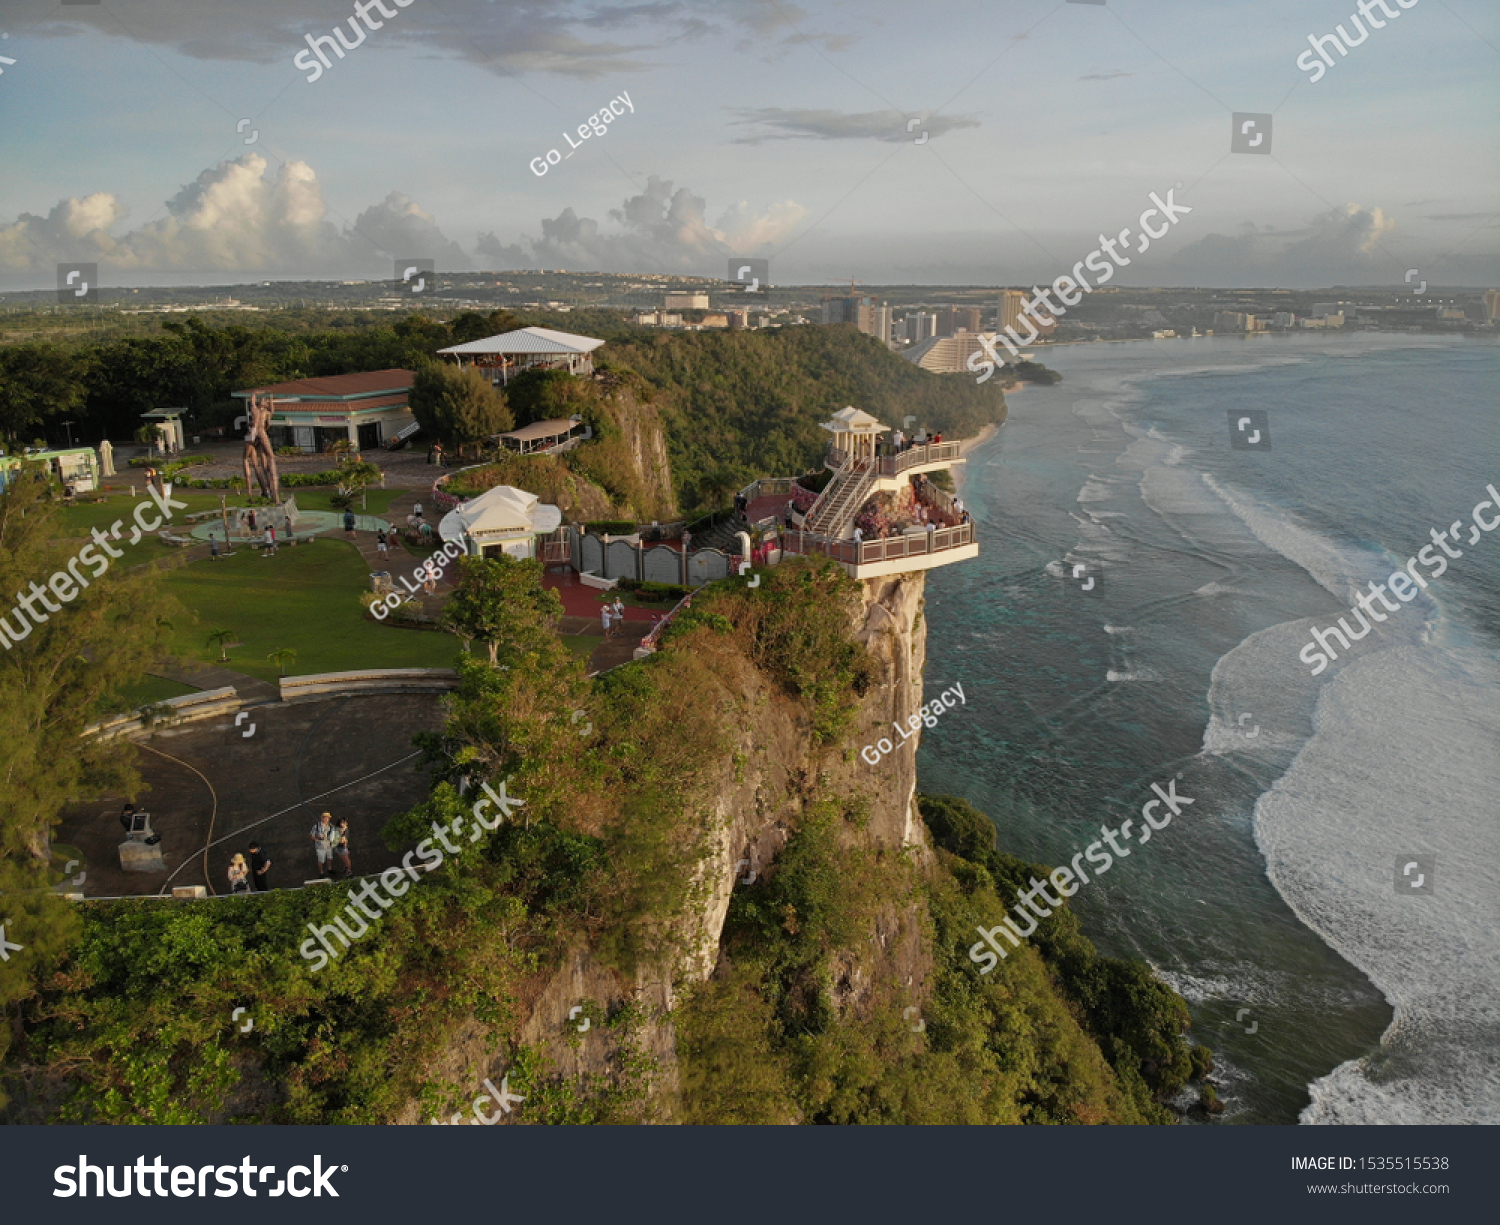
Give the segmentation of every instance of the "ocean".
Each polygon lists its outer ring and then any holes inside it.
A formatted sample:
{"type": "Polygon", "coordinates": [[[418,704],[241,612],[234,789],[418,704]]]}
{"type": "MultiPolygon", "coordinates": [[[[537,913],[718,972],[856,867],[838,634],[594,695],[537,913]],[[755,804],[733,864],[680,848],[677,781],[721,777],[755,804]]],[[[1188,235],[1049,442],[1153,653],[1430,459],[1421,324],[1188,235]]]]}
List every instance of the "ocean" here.
{"type": "Polygon", "coordinates": [[[994,817],[1003,850],[1058,865],[1139,810],[1168,781],[1194,804],[1071,899],[1086,932],[1106,954],[1145,959],[1190,1002],[1193,1040],[1213,1047],[1224,1123],[1500,1123],[1500,532],[1471,532],[1471,512],[1500,481],[1500,345],[1455,337],[1364,334],[1061,345],[1038,353],[1065,381],[1011,394],[1009,422],[955,471],[980,530],[981,557],[928,575],[928,694],[961,682],[970,702],[923,737],[918,759],[920,790],[962,795],[994,817]],[[1369,580],[1383,580],[1457,520],[1459,557],[1418,592],[1316,677],[1299,655],[1313,628],[1338,624],[1369,580]]]}

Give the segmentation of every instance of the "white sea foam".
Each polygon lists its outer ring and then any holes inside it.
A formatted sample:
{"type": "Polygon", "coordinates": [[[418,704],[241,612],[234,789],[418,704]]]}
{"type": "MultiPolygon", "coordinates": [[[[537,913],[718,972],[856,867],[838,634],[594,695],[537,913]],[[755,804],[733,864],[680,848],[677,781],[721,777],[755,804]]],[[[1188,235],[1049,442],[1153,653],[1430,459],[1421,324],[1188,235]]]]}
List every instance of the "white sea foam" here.
{"type": "Polygon", "coordinates": [[[1377,1052],[1343,1065],[1311,1086],[1312,1103],[1301,1117],[1306,1123],[1498,1123],[1500,1118],[1500,856],[1494,834],[1493,797],[1500,788],[1500,717],[1492,697],[1500,683],[1500,667],[1482,651],[1459,654],[1403,645],[1354,660],[1321,690],[1315,716],[1316,732],[1285,775],[1257,802],[1254,831],[1274,885],[1302,920],[1370,978],[1397,1010],[1377,1052]],[[1436,855],[1435,891],[1416,895],[1398,890],[1398,861],[1417,854],[1436,855]]]}
{"type": "Polygon", "coordinates": [[[1356,577],[1368,570],[1368,577],[1383,578],[1391,569],[1374,564],[1373,558],[1358,559],[1313,530],[1296,524],[1285,512],[1265,506],[1249,494],[1225,486],[1205,472],[1202,481],[1262,543],[1301,567],[1321,586],[1346,604],[1352,605],[1356,593],[1363,590],[1363,582],[1356,577]]]}
{"type": "Polygon", "coordinates": [[[1107,671],[1106,678],[1108,682],[1160,681],[1160,675],[1156,670],[1148,667],[1140,667],[1125,672],[1117,671],[1112,669],[1107,671]]]}

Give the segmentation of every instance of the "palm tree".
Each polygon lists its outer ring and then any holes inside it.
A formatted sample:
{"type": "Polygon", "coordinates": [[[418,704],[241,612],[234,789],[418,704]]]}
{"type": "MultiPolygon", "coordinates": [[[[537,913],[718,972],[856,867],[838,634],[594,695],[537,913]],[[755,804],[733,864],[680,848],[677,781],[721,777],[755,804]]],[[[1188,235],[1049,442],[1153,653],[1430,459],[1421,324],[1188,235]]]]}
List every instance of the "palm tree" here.
{"type": "Polygon", "coordinates": [[[212,631],[207,635],[206,640],[209,645],[218,645],[220,652],[220,662],[228,662],[225,652],[225,647],[228,642],[235,639],[235,631],[227,628],[220,628],[212,631]]]}
{"type": "Polygon", "coordinates": [[[288,665],[295,663],[297,655],[296,650],[289,648],[281,648],[267,655],[267,660],[277,667],[279,676],[284,676],[288,665]]]}

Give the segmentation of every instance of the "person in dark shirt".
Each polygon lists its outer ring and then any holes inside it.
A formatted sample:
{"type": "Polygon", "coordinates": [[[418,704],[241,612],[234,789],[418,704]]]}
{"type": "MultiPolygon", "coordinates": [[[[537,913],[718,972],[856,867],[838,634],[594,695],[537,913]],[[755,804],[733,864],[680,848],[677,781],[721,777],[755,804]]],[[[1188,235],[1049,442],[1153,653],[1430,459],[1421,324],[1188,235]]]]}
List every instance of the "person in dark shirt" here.
{"type": "Polygon", "coordinates": [[[127,835],[132,831],[135,809],[133,804],[127,803],[123,806],[120,816],[120,821],[127,835]]]}
{"type": "Polygon", "coordinates": [[[251,877],[255,890],[264,891],[269,889],[268,875],[271,864],[271,860],[262,850],[257,840],[249,845],[251,877]]]}

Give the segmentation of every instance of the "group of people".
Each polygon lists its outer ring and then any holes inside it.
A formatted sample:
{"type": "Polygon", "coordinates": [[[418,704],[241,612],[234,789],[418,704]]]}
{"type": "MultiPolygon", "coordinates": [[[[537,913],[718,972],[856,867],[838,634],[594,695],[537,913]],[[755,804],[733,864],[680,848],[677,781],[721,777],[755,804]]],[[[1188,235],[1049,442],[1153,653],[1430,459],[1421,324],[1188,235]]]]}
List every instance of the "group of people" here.
{"type": "Polygon", "coordinates": [[[310,836],[316,857],[320,877],[331,879],[335,877],[346,878],[352,874],[350,851],[349,823],[347,817],[334,822],[330,812],[323,812],[310,831],[310,836]]]}
{"type": "Polygon", "coordinates": [[[893,454],[899,454],[915,446],[942,444],[943,438],[941,431],[929,436],[923,431],[908,439],[901,429],[897,428],[892,433],[891,442],[893,454]]]}
{"type": "Polygon", "coordinates": [[[244,894],[252,891],[265,891],[269,889],[269,869],[272,861],[263,851],[258,841],[251,841],[248,847],[249,859],[242,853],[237,853],[232,857],[228,873],[231,894],[244,894]]]}
{"type": "MultiPolygon", "coordinates": [[[[330,813],[324,811],[309,831],[320,878],[341,879],[352,875],[349,823],[347,818],[334,821],[330,813]]],[[[227,871],[231,895],[269,890],[269,870],[272,862],[257,840],[248,845],[248,857],[243,853],[234,853],[227,871]]]]}
{"type": "Polygon", "coordinates": [[[625,606],[622,599],[617,595],[613,603],[605,603],[601,609],[601,618],[605,640],[613,637],[615,629],[622,623],[625,617],[625,606]]]}

